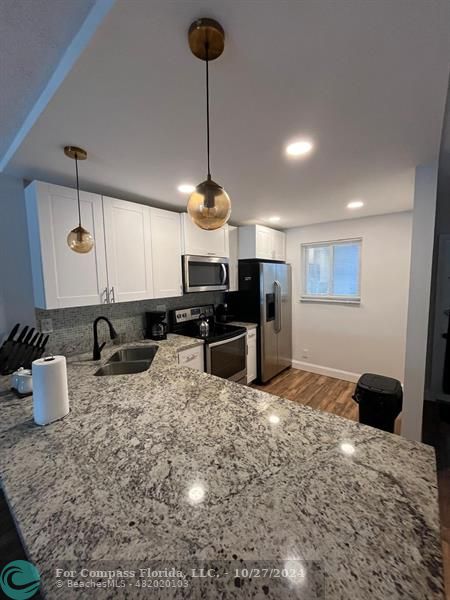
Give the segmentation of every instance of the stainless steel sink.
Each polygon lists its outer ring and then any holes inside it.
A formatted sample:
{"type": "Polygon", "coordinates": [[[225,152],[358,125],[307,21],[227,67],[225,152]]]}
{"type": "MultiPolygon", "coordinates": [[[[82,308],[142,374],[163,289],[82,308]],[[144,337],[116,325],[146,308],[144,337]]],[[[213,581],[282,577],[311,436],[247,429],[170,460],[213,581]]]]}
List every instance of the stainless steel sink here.
{"type": "Polygon", "coordinates": [[[109,358],[108,363],[140,361],[147,360],[150,365],[158,349],[158,346],[154,345],[149,346],[135,347],[127,348],[123,349],[116,352],[109,358]]]}
{"type": "Polygon", "coordinates": [[[133,361],[120,361],[109,363],[100,368],[95,372],[94,376],[107,376],[116,375],[133,374],[140,373],[146,371],[150,367],[151,361],[149,360],[142,360],[138,361],[137,360],[133,361]]]}

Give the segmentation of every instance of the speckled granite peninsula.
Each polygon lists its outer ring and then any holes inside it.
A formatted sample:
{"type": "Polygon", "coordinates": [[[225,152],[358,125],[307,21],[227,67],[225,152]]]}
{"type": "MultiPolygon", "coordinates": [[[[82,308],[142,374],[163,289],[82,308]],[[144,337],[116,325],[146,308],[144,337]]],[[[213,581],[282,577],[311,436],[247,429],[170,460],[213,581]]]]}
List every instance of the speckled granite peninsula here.
{"type": "MultiPolygon", "coordinates": [[[[31,399],[17,400],[7,391],[7,378],[2,379],[0,440],[2,485],[29,556],[42,573],[44,597],[53,599],[89,596],[104,598],[325,598],[334,600],[443,599],[443,588],[434,453],[431,448],[251,389],[176,365],[176,351],[199,342],[172,335],[160,348],[150,369],[142,374],[105,377],[92,376],[98,366],[86,356],[71,360],[68,369],[71,409],[69,417],[43,428],[33,424],[31,399]],[[80,575],[80,569],[135,570],[156,565],[178,568],[189,575],[162,589],[144,589],[138,576],[114,580],[80,575]],[[73,589],[65,576],[55,577],[56,567],[77,570],[74,580],[115,583],[118,587],[73,589]],[[192,578],[191,566],[215,567],[217,577],[192,578]],[[271,567],[285,569],[279,578],[271,567]]],[[[117,348],[104,350],[104,363],[117,348]]]]}

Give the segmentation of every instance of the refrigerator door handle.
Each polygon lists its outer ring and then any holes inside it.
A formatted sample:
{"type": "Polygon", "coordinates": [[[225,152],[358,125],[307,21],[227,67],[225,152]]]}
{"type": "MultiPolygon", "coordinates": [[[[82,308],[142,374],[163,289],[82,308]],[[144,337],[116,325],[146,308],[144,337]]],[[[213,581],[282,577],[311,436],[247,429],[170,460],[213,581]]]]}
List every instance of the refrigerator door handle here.
{"type": "Polygon", "coordinates": [[[281,316],[281,285],[279,281],[275,279],[274,285],[275,307],[275,332],[278,333],[282,330],[281,316]]]}

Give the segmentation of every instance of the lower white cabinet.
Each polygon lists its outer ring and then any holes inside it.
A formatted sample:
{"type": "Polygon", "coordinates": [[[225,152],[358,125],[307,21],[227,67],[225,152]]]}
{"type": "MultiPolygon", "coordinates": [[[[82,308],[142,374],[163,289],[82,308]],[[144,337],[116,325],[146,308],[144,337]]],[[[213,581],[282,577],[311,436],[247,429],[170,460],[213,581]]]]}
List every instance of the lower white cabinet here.
{"type": "Polygon", "coordinates": [[[257,328],[247,329],[247,384],[249,384],[255,380],[257,376],[257,328]]]}
{"type": "Polygon", "coordinates": [[[153,298],[151,233],[150,224],[150,207],[135,203],[108,197],[103,197],[103,204],[105,227],[105,236],[110,302],[123,302],[153,298]]]}
{"type": "Polygon", "coordinates": [[[164,298],[183,295],[181,259],[181,227],[179,214],[170,211],[153,208],[150,209],[151,219],[151,247],[153,270],[153,298],[164,298]]]}
{"type": "Polygon", "coordinates": [[[101,304],[107,301],[107,268],[105,252],[102,196],[80,191],[81,218],[83,226],[93,235],[95,242],[93,249],[87,254],[74,253],[67,245],[67,235],[78,223],[77,192],[73,189],[36,181],[27,186],[25,193],[35,306],[39,308],[52,309],[88,305],[101,304]]]}
{"type": "Polygon", "coordinates": [[[204,351],[203,346],[198,346],[186,350],[182,350],[178,352],[178,363],[182,366],[188,367],[204,372],[204,351]]]}

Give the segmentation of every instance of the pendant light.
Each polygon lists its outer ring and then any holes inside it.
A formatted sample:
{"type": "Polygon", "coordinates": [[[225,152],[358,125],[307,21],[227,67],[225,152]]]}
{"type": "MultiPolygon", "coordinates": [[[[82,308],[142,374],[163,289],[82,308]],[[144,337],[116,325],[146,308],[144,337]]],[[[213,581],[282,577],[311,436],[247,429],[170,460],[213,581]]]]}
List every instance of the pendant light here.
{"type": "Polygon", "coordinates": [[[207,149],[207,179],[198,185],[189,197],[187,208],[188,213],[195,224],[202,229],[213,230],[222,227],[229,219],[231,212],[231,203],[227,192],[211,178],[210,165],[210,129],[209,106],[209,62],[216,59],[222,54],[224,47],[224,31],[220,24],[213,19],[203,18],[197,20],[190,26],[188,36],[190,49],[195,56],[206,62],[206,109],[207,149]]]}
{"type": "Polygon", "coordinates": [[[66,146],[64,149],[64,154],[68,157],[75,160],[77,197],[79,222],[77,227],[70,231],[67,237],[67,243],[70,249],[78,253],[86,253],[90,252],[94,245],[94,238],[87,230],[82,227],[81,222],[80,194],[79,187],[78,161],[87,159],[87,152],[81,148],[73,146],[66,146]]]}

